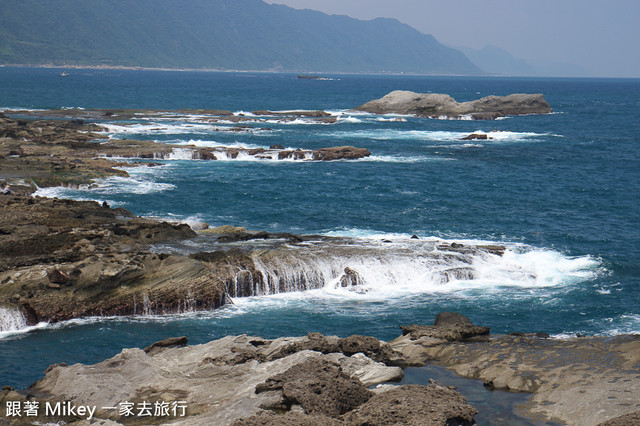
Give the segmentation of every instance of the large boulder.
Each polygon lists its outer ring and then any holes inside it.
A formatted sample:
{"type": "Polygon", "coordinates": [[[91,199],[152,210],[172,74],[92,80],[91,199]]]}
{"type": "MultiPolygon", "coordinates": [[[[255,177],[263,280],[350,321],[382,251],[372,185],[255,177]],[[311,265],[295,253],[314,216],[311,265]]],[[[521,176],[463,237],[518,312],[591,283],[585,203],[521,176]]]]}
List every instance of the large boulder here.
{"type": "Polygon", "coordinates": [[[423,94],[407,91],[393,91],[382,98],[370,101],[354,109],[377,114],[408,114],[429,117],[458,117],[462,115],[469,115],[475,119],[494,119],[504,115],[543,114],[551,113],[552,109],[541,94],[513,94],[505,96],[490,96],[474,101],[459,103],[449,95],[429,93],[423,94]]]}

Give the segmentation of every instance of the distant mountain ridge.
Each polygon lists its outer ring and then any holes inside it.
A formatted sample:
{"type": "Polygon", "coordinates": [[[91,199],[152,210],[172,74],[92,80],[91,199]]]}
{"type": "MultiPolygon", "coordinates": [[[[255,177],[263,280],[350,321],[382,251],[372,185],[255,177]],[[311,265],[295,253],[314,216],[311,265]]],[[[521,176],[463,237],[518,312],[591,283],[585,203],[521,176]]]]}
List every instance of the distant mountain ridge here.
{"type": "Polygon", "coordinates": [[[464,53],[476,66],[492,74],[519,76],[535,76],[538,74],[534,68],[526,60],[522,59],[516,58],[506,51],[496,46],[489,45],[479,50],[462,46],[454,48],[464,53]]]}
{"type": "Polygon", "coordinates": [[[0,0],[0,64],[137,66],[141,67],[287,71],[296,72],[380,72],[432,74],[486,74],[459,51],[442,45],[431,35],[426,35],[396,20],[383,18],[367,21],[308,10],[296,10],[285,6],[268,4],[260,0],[135,0],[0,0]]]}

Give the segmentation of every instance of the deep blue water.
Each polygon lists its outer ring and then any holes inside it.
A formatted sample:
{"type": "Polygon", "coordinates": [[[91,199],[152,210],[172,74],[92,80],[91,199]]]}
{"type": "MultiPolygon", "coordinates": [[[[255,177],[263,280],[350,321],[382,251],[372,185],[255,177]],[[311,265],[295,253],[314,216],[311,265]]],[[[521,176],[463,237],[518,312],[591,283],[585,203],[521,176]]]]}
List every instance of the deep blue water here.
{"type": "MultiPolygon", "coordinates": [[[[271,130],[248,134],[220,133],[199,124],[168,121],[154,123],[155,132],[138,125],[125,136],[170,142],[254,146],[282,145],[299,149],[352,144],[370,149],[373,159],[351,162],[202,161],[166,160],[166,167],[132,171],[132,179],[108,181],[91,190],[64,190],[53,195],[104,200],[139,214],[276,231],[393,239],[402,242],[413,234],[450,240],[487,241],[508,245],[516,263],[479,284],[461,282],[454,288],[426,286],[424,291],[377,291],[375,281],[368,296],[317,293],[238,300],[236,305],[216,312],[169,317],[87,320],[52,326],[0,338],[0,383],[23,387],[40,377],[47,365],[57,362],[97,362],[129,346],[143,346],[168,336],[187,335],[194,344],[231,334],[250,333],[270,338],[316,331],[344,336],[356,333],[391,339],[399,334],[398,324],[432,322],[436,313],[445,310],[461,311],[478,324],[490,326],[494,332],[539,331],[555,334],[640,334],[640,80],[385,76],[340,75],[329,81],[298,80],[295,75],[97,70],[73,70],[63,79],[56,70],[0,68],[0,108],[219,108],[234,111],[312,109],[330,110],[341,117],[337,124],[254,124],[271,130]],[[377,121],[380,117],[350,113],[346,110],[397,89],[449,94],[459,101],[512,93],[543,93],[555,112],[549,115],[513,117],[489,122],[438,120],[407,117],[405,121],[377,121]],[[460,137],[481,129],[497,139],[484,141],[459,141],[460,137]]],[[[113,137],[126,137],[114,127],[113,137]]],[[[484,265],[489,272],[498,265],[484,265]]]]}

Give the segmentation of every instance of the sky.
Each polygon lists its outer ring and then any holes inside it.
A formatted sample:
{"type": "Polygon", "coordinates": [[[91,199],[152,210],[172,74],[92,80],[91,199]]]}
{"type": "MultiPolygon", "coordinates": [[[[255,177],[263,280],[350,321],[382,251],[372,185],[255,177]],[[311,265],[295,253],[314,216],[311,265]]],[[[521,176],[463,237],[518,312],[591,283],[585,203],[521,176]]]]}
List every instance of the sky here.
{"type": "Polygon", "coordinates": [[[525,59],[537,69],[545,68],[548,64],[561,63],[576,65],[586,70],[591,76],[608,77],[640,77],[640,0],[265,0],[269,3],[285,4],[296,9],[312,9],[331,14],[347,15],[359,19],[372,19],[378,17],[396,18],[424,33],[431,34],[442,43],[451,46],[466,46],[477,49],[492,45],[502,48],[517,58],[525,59]]]}

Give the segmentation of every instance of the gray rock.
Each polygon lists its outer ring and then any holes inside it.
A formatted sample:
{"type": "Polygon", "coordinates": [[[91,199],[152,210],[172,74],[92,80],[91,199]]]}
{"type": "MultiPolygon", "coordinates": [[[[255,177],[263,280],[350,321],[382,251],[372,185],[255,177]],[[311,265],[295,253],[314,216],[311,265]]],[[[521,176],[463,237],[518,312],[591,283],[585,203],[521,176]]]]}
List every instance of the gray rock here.
{"type": "Polygon", "coordinates": [[[542,114],[551,113],[552,109],[541,94],[513,94],[506,96],[491,96],[473,101],[458,103],[451,96],[444,94],[421,94],[408,91],[393,91],[382,98],[370,101],[356,108],[356,110],[379,114],[409,114],[437,118],[442,116],[455,118],[464,115],[469,115],[475,119],[493,119],[505,115],[542,114]]]}

